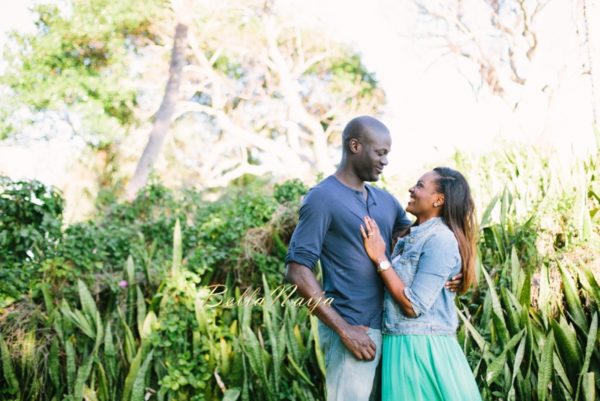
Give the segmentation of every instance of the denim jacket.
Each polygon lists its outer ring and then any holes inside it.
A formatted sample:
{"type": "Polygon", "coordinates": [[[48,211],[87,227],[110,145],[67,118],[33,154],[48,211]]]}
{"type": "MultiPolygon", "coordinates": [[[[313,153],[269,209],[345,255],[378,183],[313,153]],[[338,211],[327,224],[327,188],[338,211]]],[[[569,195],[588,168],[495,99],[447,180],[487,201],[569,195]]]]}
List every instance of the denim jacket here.
{"type": "Polygon", "coordinates": [[[384,298],[383,333],[395,335],[407,334],[454,335],[459,324],[454,302],[455,294],[443,287],[447,280],[461,271],[461,259],[457,241],[453,233],[444,223],[441,218],[437,217],[429,220],[418,226],[413,226],[408,235],[399,239],[392,254],[392,266],[406,287],[404,293],[410,301],[417,316],[412,318],[405,315],[390,293],[386,290],[384,298]]]}

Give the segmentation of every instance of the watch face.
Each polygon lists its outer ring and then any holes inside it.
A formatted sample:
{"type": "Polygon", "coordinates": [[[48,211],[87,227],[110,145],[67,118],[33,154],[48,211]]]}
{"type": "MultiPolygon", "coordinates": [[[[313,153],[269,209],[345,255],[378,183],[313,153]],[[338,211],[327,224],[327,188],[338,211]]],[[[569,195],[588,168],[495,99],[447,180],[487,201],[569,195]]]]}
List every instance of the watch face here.
{"type": "Polygon", "coordinates": [[[386,270],[390,268],[391,266],[390,262],[386,260],[386,261],[381,262],[378,266],[378,272],[381,272],[386,270]]]}

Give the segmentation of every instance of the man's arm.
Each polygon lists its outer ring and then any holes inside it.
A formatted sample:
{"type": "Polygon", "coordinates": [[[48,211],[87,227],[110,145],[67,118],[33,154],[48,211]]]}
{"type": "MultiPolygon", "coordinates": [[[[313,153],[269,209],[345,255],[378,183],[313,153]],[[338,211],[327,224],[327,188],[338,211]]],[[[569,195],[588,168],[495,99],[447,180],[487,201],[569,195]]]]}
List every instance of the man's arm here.
{"type": "Polygon", "coordinates": [[[368,335],[366,326],[355,326],[351,325],[342,318],[335,309],[328,304],[317,301],[323,297],[324,291],[311,270],[307,267],[291,261],[286,267],[286,280],[291,283],[297,285],[297,290],[300,296],[307,301],[311,300],[318,305],[313,312],[321,321],[337,333],[348,350],[359,360],[370,360],[374,359],[376,349],[375,345],[368,335]]]}

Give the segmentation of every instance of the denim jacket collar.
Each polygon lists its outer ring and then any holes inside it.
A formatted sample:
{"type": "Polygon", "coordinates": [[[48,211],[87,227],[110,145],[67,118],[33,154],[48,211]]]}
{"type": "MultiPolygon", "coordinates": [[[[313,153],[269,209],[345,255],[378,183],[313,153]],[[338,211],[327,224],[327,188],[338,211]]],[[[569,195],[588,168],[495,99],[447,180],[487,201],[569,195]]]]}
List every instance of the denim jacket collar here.
{"type": "Polygon", "coordinates": [[[432,228],[443,222],[441,217],[434,217],[419,225],[412,226],[410,229],[409,236],[416,238],[422,235],[428,231],[432,228]]]}

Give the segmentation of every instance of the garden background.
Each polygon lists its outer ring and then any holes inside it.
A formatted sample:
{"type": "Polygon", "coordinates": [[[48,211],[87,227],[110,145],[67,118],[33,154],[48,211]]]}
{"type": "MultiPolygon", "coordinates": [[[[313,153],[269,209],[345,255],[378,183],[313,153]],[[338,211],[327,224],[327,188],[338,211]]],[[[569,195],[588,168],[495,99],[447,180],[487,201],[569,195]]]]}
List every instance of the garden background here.
{"type": "Polygon", "coordinates": [[[600,392],[600,353],[598,327],[600,300],[600,138],[599,127],[600,5],[590,0],[353,1],[149,0],[58,0],[0,3],[3,53],[0,75],[0,400],[324,400],[324,369],[314,317],[291,299],[282,303],[284,259],[302,195],[339,162],[341,129],[350,118],[362,114],[378,115],[391,129],[394,141],[391,162],[379,184],[405,202],[408,187],[427,169],[444,164],[464,171],[474,191],[480,224],[478,286],[457,300],[461,322],[458,336],[485,400],[595,400],[600,392]]]}

